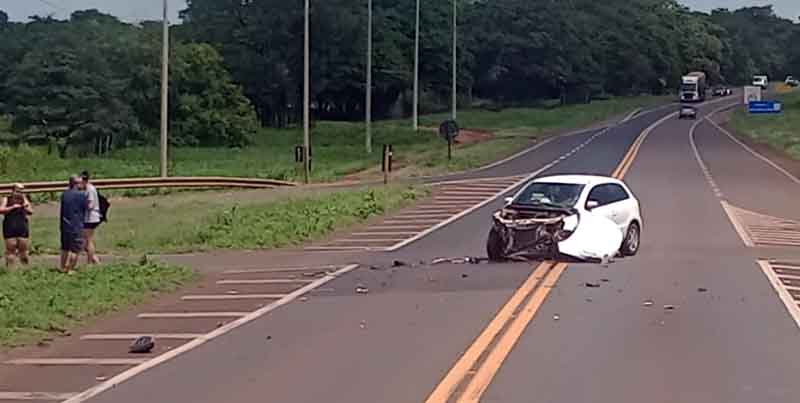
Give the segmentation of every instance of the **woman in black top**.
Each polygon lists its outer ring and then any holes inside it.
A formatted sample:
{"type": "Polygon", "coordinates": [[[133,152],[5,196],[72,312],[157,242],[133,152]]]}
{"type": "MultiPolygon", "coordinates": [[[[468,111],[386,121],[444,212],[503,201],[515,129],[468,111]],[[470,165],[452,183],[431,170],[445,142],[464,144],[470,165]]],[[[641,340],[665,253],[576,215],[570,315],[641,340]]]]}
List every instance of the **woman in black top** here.
{"type": "Polygon", "coordinates": [[[29,246],[29,221],[28,216],[32,215],[33,211],[30,203],[24,194],[24,186],[20,184],[15,184],[10,195],[3,198],[0,204],[0,214],[4,214],[3,225],[3,233],[6,250],[5,254],[7,266],[12,266],[15,262],[17,256],[22,264],[28,264],[29,260],[28,254],[29,246]]]}

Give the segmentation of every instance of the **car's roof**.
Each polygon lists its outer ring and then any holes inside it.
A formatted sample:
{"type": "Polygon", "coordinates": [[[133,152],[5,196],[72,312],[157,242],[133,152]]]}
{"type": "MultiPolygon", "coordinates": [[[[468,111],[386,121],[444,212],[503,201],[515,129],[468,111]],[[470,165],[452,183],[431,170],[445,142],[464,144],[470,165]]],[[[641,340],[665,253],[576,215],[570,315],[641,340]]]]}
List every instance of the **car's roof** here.
{"type": "Polygon", "coordinates": [[[592,185],[598,183],[607,183],[605,182],[622,183],[618,180],[611,177],[595,175],[554,175],[556,176],[551,176],[536,178],[532,183],[544,183],[542,182],[551,183],[574,184],[587,185],[592,185]]]}

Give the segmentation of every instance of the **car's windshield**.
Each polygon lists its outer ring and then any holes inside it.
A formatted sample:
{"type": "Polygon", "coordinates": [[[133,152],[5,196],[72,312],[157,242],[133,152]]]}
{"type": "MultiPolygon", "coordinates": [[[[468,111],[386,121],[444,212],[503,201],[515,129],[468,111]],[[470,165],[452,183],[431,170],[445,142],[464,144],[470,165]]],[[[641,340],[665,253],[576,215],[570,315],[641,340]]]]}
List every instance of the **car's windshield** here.
{"type": "Polygon", "coordinates": [[[537,182],[530,185],[522,191],[514,201],[515,204],[536,205],[570,208],[576,205],[585,186],[578,184],[550,183],[544,182],[537,182]]]}

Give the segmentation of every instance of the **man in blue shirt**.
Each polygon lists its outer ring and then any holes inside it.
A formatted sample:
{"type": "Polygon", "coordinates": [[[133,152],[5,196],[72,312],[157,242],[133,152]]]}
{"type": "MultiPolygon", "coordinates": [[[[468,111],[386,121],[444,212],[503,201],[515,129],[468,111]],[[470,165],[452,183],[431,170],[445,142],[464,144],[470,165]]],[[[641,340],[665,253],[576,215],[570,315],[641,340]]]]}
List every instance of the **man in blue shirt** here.
{"type": "Polygon", "coordinates": [[[69,188],[61,195],[60,214],[61,254],[61,261],[60,270],[64,273],[69,273],[74,269],[77,264],[79,255],[83,249],[83,240],[81,236],[84,227],[84,223],[89,203],[87,195],[83,192],[84,188],[84,183],[81,177],[73,174],[69,179],[69,188]]]}

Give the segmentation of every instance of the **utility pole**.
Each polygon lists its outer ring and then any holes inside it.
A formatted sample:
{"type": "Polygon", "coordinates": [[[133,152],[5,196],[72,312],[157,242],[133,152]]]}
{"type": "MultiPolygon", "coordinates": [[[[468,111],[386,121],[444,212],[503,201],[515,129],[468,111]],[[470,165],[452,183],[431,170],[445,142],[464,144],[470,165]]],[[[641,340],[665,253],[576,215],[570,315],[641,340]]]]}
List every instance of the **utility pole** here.
{"type": "Polygon", "coordinates": [[[168,77],[169,51],[169,35],[168,12],[168,0],[163,0],[163,29],[162,52],[161,90],[161,117],[160,140],[160,176],[164,178],[168,177],[168,154],[167,150],[168,144],[168,77]]]}
{"type": "Polygon", "coordinates": [[[456,121],[457,109],[457,0],[453,0],[453,10],[452,33],[453,37],[452,42],[452,120],[456,121]]]}
{"type": "Polygon", "coordinates": [[[367,46],[366,88],[366,98],[365,102],[366,120],[366,151],[368,154],[372,152],[372,135],[371,130],[372,118],[371,114],[372,108],[372,41],[373,15],[372,0],[368,0],[368,23],[367,46]]]}
{"type": "Polygon", "coordinates": [[[309,0],[305,0],[304,44],[304,108],[303,112],[304,120],[303,124],[304,128],[304,146],[303,151],[304,173],[305,184],[310,183],[310,136],[309,131],[310,109],[310,82],[310,62],[309,58],[310,54],[309,25],[309,17],[310,11],[309,0]]]}
{"type": "Polygon", "coordinates": [[[414,77],[413,102],[413,131],[419,131],[419,58],[420,36],[420,0],[416,0],[415,45],[414,77]]]}

